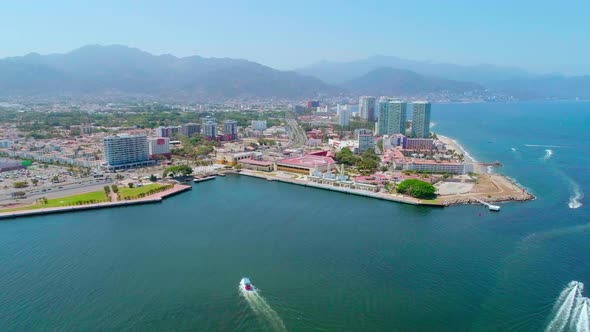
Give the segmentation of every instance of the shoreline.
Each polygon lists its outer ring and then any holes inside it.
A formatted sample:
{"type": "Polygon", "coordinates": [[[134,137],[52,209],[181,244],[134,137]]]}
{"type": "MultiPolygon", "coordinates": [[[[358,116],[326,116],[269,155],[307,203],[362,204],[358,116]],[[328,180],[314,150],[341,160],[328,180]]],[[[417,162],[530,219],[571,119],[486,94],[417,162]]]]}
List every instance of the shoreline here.
{"type": "Polygon", "coordinates": [[[167,198],[192,189],[192,186],[176,184],[173,188],[142,198],[133,200],[125,200],[113,202],[107,202],[92,204],[56,207],[4,212],[0,212],[0,219],[7,219],[42,215],[62,213],[82,211],[98,209],[111,208],[145,204],[159,203],[167,198]]]}
{"type": "Polygon", "coordinates": [[[446,144],[452,149],[463,154],[466,162],[474,163],[474,170],[479,180],[483,178],[484,180],[488,179],[495,188],[497,192],[481,193],[473,193],[439,196],[450,204],[448,205],[469,204],[479,203],[477,200],[478,198],[487,202],[494,203],[516,201],[527,201],[537,199],[529,190],[529,189],[520,184],[517,180],[500,173],[491,171],[492,166],[481,166],[477,165],[478,161],[456,140],[447,136],[437,134],[439,140],[446,144]]]}
{"type": "Polygon", "coordinates": [[[269,176],[262,174],[258,174],[250,172],[244,172],[243,170],[239,172],[231,172],[231,174],[241,175],[270,181],[275,181],[290,184],[313,188],[320,189],[361,196],[394,202],[417,206],[444,207],[449,205],[436,202],[425,201],[407,196],[386,194],[361,190],[340,187],[299,180],[288,179],[274,176],[269,176]]]}

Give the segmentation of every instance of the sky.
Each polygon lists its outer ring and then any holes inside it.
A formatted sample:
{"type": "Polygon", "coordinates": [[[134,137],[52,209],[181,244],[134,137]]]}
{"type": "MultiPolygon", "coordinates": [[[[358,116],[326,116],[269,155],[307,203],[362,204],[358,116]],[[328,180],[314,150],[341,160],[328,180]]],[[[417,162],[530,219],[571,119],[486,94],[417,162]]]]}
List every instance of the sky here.
{"type": "Polygon", "coordinates": [[[590,1],[497,0],[399,1],[306,0],[284,1],[279,0],[153,1],[147,0],[53,1],[5,0],[0,7],[0,58],[23,55],[33,52],[42,54],[64,53],[88,44],[121,44],[139,48],[154,54],[172,54],[178,56],[199,55],[207,57],[227,57],[248,59],[279,69],[293,69],[323,60],[342,62],[365,58],[374,55],[389,55],[416,60],[428,60],[461,64],[489,64],[520,67],[538,73],[590,74],[590,1]]]}

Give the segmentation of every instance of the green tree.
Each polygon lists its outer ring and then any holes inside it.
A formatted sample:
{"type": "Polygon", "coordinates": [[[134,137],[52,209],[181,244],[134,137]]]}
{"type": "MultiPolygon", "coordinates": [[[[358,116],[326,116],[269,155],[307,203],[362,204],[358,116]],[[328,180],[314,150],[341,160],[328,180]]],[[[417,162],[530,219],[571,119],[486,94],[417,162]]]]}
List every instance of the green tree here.
{"type": "Polygon", "coordinates": [[[435,197],[436,188],[432,184],[422,181],[415,179],[408,179],[401,182],[397,187],[397,191],[401,193],[409,195],[416,198],[425,199],[431,199],[435,197]]]}
{"type": "Polygon", "coordinates": [[[343,148],[335,154],[335,161],[339,164],[344,164],[350,166],[354,166],[359,161],[359,157],[353,154],[351,150],[349,148],[345,147],[346,148],[343,148]]]}
{"type": "Polygon", "coordinates": [[[119,190],[118,186],[117,186],[113,184],[112,186],[111,184],[111,188],[112,192],[117,193],[119,192],[119,190]]]}
{"type": "Polygon", "coordinates": [[[31,180],[31,183],[35,186],[37,186],[39,181],[38,179],[34,178],[31,180]]]}
{"type": "Polygon", "coordinates": [[[129,182],[128,185],[129,188],[134,188],[134,184],[131,182],[129,182]]]}
{"type": "Polygon", "coordinates": [[[170,167],[169,167],[165,170],[163,174],[163,178],[165,178],[169,175],[176,176],[181,176],[179,175],[186,176],[191,175],[193,171],[191,167],[187,165],[175,165],[170,167]]]}
{"type": "Polygon", "coordinates": [[[28,183],[25,181],[15,181],[17,182],[13,182],[13,187],[18,189],[20,188],[24,188],[28,187],[28,183]]]}
{"type": "Polygon", "coordinates": [[[121,180],[125,177],[121,174],[118,174],[114,177],[118,180],[121,180]]]}
{"type": "Polygon", "coordinates": [[[109,186],[107,185],[105,185],[104,188],[105,194],[108,196],[110,194],[111,190],[109,186]]]}
{"type": "Polygon", "coordinates": [[[151,174],[149,178],[149,179],[151,182],[155,182],[157,181],[157,177],[153,174],[151,174]]]}

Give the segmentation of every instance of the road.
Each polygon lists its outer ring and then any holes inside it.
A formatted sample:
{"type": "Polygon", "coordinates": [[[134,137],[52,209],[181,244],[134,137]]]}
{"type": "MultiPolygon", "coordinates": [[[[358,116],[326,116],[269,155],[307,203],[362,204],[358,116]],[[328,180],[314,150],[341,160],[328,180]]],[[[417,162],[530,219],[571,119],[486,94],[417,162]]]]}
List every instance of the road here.
{"type": "MultiPolygon", "coordinates": [[[[26,194],[26,198],[17,200],[19,202],[33,202],[37,199],[42,197],[51,198],[67,196],[86,192],[103,190],[104,186],[113,184],[114,180],[107,179],[107,180],[99,179],[101,180],[90,180],[80,183],[73,183],[69,184],[65,183],[61,184],[56,184],[50,187],[38,187],[28,188],[29,190],[25,190],[26,194]],[[42,191],[44,189],[47,191],[42,191]]],[[[0,197],[0,202],[16,201],[15,199],[7,195],[0,197]]]]}
{"type": "Polygon", "coordinates": [[[286,122],[288,126],[289,142],[285,148],[289,148],[293,149],[298,148],[306,144],[306,137],[305,133],[301,127],[296,121],[295,116],[293,112],[287,112],[286,122]]]}

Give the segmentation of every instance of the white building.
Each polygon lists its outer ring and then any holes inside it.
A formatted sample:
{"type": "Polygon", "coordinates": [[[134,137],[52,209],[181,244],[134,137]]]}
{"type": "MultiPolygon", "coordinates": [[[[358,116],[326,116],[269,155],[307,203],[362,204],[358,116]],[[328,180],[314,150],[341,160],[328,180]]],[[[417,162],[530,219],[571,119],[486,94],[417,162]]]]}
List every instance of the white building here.
{"type": "Polygon", "coordinates": [[[149,158],[153,158],[155,156],[160,155],[164,155],[166,156],[170,154],[170,146],[169,141],[170,141],[168,137],[159,137],[157,138],[150,138],[148,141],[148,150],[149,158]]]}
{"type": "Polygon", "coordinates": [[[263,131],[267,129],[267,121],[265,120],[252,120],[251,123],[252,128],[257,131],[263,131]]]}
{"type": "Polygon", "coordinates": [[[433,161],[429,160],[412,160],[403,166],[404,170],[408,170],[423,171],[437,173],[467,174],[468,173],[473,172],[473,164],[462,163],[440,162],[433,161]]]}
{"type": "Polygon", "coordinates": [[[356,137],[356,139],[358,143],[358,148],[357,152],[362,153],[370,149],[374,149],[375,145],[375,140],[372,131],[368,129],[358,129],[355,131],[356,137]]]}
{"type": "Polygon", "coordinates": [[[145,166],[154,164],[154,160],[149,160],[149,151],[147,137],[146,135],[138,135],[121,134],[114,136],[108,136],[103,139],[105,158],[106,165],[108,169],[113,170],[125,168],[145,166]]]}

